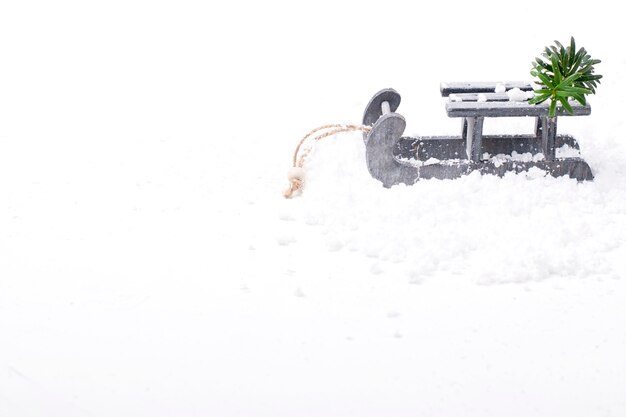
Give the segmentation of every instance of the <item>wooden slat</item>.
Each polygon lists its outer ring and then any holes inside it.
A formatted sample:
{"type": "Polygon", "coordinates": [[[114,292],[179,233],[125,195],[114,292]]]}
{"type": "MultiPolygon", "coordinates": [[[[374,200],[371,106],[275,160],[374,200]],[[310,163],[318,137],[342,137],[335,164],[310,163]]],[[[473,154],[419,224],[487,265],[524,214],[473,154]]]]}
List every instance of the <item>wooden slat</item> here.
{"type": "Polygon", "coordinates": [[[513,88],[519,88],[524,91],[531,91],[532,87],[528,82],[513,81],[511,82],[459,82],[441,83],[440,86],[441,95],[446,98],[451,94],[464,93],[494,93],[495,89],[498,84],[504,84],[507,91],[513,88]]]}
{"type": "MultiPolygon", "coordinates": [[[[533,105],[526,102],[448,102],[446,105],[446,110],[449,117],[521,117],[525,116],[536,117],[548,116],[549,108],[547,101],[538,105],[533,105]]],[[[575,116],[588,115],[592,112],[589,104],[583,106],[576,102],[571,103],[573,110],[575,116]]],[[[557,112],[559,116],[570,116],[568,112],[560,108],[557,112]]]]}
{"type": "Polygon", "coordinates": [[[449,99],[454,102],[454,101],[461,102],[477,102],[480,96],[484,95],[487,101],[487,102],[502,101],[509,101],[508,95],[504,93],[454,93],[449,96],[449,99]]]}

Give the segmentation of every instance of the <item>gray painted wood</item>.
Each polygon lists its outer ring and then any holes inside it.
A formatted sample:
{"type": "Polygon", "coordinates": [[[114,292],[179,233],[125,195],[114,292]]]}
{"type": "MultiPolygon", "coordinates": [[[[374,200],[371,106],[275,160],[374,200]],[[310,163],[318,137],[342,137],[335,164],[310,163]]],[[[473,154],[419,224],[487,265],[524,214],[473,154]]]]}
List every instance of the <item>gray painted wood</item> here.
{"type": "MultiPolygon", "coordinates": [[[[545,102],[538,105],[528,104],[528,102],[448,102],[446,105],[446,110],[449,117],[538,117],[547,116],[549,112],[549,105],[545,102]]],[[[573,110],[573,115],[578,116],[587,115],[591,114],[591,108],[588,104],[583,106],[576,102],[571,103],[573,110]]],[[[561,108],[557,110],[557,116],[571,116],[568,112],[561,108]]]]}
{"type": "Polygon", "coordinates": [[[388,102],[385,109],[393,113],[398,108],[401,100],[401,97],[399,93],[393,89],[389,88],[381,90],[374,95],[366,107],[363,117],[363,125],[370,126],[374,124],[383,114],[383,102],[388,102]]]}
{"type": "Polygon", "coordinates": [[[496,164],[489,161],[483,161],[475,162],[466,160],[450,161],[446,163],[418,166],[414,168],[417,172],[418,179],[455,179],[474,171],[477,171],[484,175],[487,174],[495,175],[502,177],[510,172],[520,173],[525,172],[534,167],[538,168],[546,172],[546,175],[550,175],[554,177],[566,176],[579,181],[590,181],[594,179],[593,174],[588,164],[582,158],[567,158],[554,161],[521,162],[517,161],[503,161],[496,164]]]}
{"type": "Polygon", "coordinates": [[[582,158],[567,158],[554,161],[523,162],[511,161],[507,161],[497,165],[489,162],[472,163],[472,171],[477,170],[483,174],[492,174],[502,177],[508,172],[514,172],[519,173],[528,171],[531,168],[535,167],[545,171],[550,175],[554,177],[568,176],[579,181],[589,181],[594,179],[591,169],[588,164],[582,158]]]}
{"type": "Polygon", "coordinates": [[[542,149],[544,156],[547,161],[554,161],[556,157],[555,154],[555,148],[557,125],[557,118],[541,117],[541,129],[542,149]]]}
{"type": "Polygon", "coordinates": [[[484,95],[488,102],[501,101],[509,101],[509,96],[505,93],[454,93],[449,97],[453,102],[457,100],[461,102],[474,102],[478,101],[480,95],[484,95]]]}
{"type": "MultiPolygon", "coordinates": [[[[419,161],[425,161],[431,158],[443,160],[457,160],[466,158],[466,151],[465,140],[459,136],[424,136],[422,137],[402,137],[396,144],[393,151],[395,159],[415,159],[419,161]]],[[[542,138],[531,134],[527,135],[483,135],[482,140],[482,146],[483,152],[493,156],[500,154],[511,155],[515,152],[520,154],[527,153],[535,154],[543,152],[542,138]]],[[[567,144],[571,149],[581,149],[573,135],[557,135],[555,141],[556,150],[567,144]]]]}
{"type": "Polygon", "coordinates": [[[460,82],[440,83],[440,92],[443,97],[447,97],[451,94],[464,93],[495,93],[495,89],[498,84],[504,84],[507,91],[513,88],[519,88],[524,91],[532,91],[533,89],[529,82],[513,81],[511,82],[460,82]]]}
{"type": "Polygon", "coordinates": [[[466,159],[465,141],[460,137],[438,136],[430,136],[428,137],[420,137],[416,138],[406,137],[401,138],[394,149],[394,156],[398,158],[409,159],[416,159],[421,161],[425,161],[431,158],[434,158],[442,160],[447,159],[466,159]]]}
{"type": "Polygon", "coordinates": [[[450,159],[466,159],[465,143],[463,139],[459,137],[439,136],[429,136],[427,137],[402,137],[397,143],[393,150],[394,158],[399,159],[422,161],[422,162],[432,158],[443,160],[450,159]]]}
{"type": "Polygon", "coordinates": [[[465,120],[467,121],[466,137],[465,135],[467,157],[472,161],[480,161],[482,157],[482,136],[484,117],[469,117],[465,120]]]}
{"type": "Polygon", "coordinates": [[[542,117],[539,117],[535,118],[535,135],[537,138],[541,138],[542,136],[542,132],[543,126],[542,121],[542,117]]]}
{"type": "Polygon", "coordinates": [[[546,175],[557,177],[567,176],[578,181],[589,181],[593,180],[593,174],[588,164],[582,158],[568,158],[555,161],[522,162],[516,161],[503,161],[496,164],[490,161],[483,161],[475,162],[466,160],[452,161],[447,161],[445,163],[417,166],[413,167],[416,173],[418,179],[429,179],[434,178],[443,180],[448,179],[455,179],[474,171],[477,171],[484,175],[488,174],[502,177],[510,172],[520,173],[525,172],[532,168],[538,168],[546,172],[546,175]]]}
{"type": "Polygon", "coordinates": [[[406,122],[402,116],[396,113],[389,113],[380,117],[374,124],[371,131],[367,134],[365,139],[367,167],[372,177],[381,181],[384,187],[390,187],[393,185],[403,183],[411,186],[418,179],[418,171],[415,167],[404,166],[397,161],[393,155],[393,151],[405,128],[406,122]]]}

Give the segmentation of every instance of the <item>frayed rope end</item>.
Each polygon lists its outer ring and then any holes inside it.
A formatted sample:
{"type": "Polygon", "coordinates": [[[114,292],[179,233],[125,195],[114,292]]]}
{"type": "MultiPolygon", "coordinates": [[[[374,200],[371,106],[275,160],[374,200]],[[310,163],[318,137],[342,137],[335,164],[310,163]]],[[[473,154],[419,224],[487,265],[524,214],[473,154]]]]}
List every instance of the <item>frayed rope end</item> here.
{"type": "Polygon", "coordinates": [[[304,184],[304,169],[300,167],[292,167],[288,172],[287,177],[290,182],[290,187],[283,192],[283,196],[286,198],[291,198],[296,196],[300,194],[304,184]]]}

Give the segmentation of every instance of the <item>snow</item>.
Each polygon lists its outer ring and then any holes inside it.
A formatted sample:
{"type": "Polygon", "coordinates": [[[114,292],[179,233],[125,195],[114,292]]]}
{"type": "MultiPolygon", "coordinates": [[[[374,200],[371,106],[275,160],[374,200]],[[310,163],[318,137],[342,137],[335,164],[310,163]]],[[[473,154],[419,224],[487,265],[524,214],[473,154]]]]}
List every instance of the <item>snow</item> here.
{"type": "Polygon", "coordinates": [[[519,102],[523,102],[528,100],[534,97],[534,92],[531,91],[527,92],[516,87],[507,91],[506,92],[506,93],[509,99],[509,101],[519,102]]]}
{"type": "Polygon", "coordinates": [[[504,83],[497,83],[494,92],[497,93],[505,93],[506,89],[506,87],[504,83]]]}
{"type": "Polygon", "coordinates": [[[487,153],[483,154],[483,159],[492,161],[496,167],[501,166],[504,162],[508,161],[531,162],[536,162],[540,161],[544,159],[544,155],[541,153],[533,154],[529,152],[524,153],[520,153],[513,151],[511,155],[499,154],[492,156],[487,153]]]}
{"type": "Polygon", "coordinates": [[[487,96],[484,94],[478,94],[477,102],[487,102],[487,96]]]}
{"type": "Polygon", "coordinates": [[[449,96],[449,100],[452,102],[463,102],[462,97],[456,94],[450,94],[449,96]]]}
{"type": "Polygon", "coordinates": [[[422,163],[425,165],[432,165],[437,164],[441,162],[439,159],[432,157],[422,163]]]}
{"type": "MultiPolygon", "coordinates": [[[[327,123],[358,123],[373,93],[389,86],[403,94],[399,111],[407,120],[407,134],[437,135],[458,134],[461,121],[447,118],[437,84],[441,80],[518,80],[528,76],[529,63],[553,38],[567,40],[578,5],[574,2],[552,26],[494,36],[492,25],[476,25],[465,31],[467,21],[489,19],[485,11],[502,9],[488,2],[432,5],[417,12],[400,4],[321,2],[310,8],[277,3],[141,2],[135,0],[97,5],[64,2],[4,2],[0,12],[0,121],[0,416],[381,416],[618,416],[626,414],[626,284],[624,266],[626,239],[626,182],[624,124],[619,105],[626,65],[617,39],[601,29],[620,25],[615,12],[576,30],[576,42],[604,61],[597,68],[605,76],[587,117],[559,117],[559,132],[575,135],[596,179],[582,184],[536,171],[501,178],[473,174],[454,181],[431,180],[385,190],[366,170],[362,136],[355,132],[319,140],[307,158],[303,195],[287,201],[282,195],[295,144],[312,128],[327,123]],[[394,30],[393,43],[377,29],[382,22],[394,30]],[[431,57],[438,65],[423,65],[431,57]]],[[[513,134],[509,120],[497,126],[513,134]]]]}
{"type": "Polygon", "coordinates": [[[558,148],[555,149],[557,159],[558,158],[569,158],[582,157],[582,155],[579,149],[577,149],[573,148],[566,144],[558,148]]]}

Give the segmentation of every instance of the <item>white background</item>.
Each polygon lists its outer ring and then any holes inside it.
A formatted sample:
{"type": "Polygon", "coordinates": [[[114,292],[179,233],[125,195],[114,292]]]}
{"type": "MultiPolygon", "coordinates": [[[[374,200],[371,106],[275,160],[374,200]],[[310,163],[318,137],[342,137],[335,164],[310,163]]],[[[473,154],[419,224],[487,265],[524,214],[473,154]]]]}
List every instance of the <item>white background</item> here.
{"type": "MultiPolygon", "coordinates": [[[[622,81],[626,71],[621,14],[603,2],[339,2],[207,2],[175,1],[37,2],[8,0],[0,4],[0,416],[544,416],[615,416],[626,415],[626,307],[625,300],[626,181],[622,81]],[[531,60],[554,39],[567,41],[570,35],[602,62],[597,69],[605,78],[592,102],[592,116],[559,120],[559,129],[576,135],[597,179],[592,183],[521,175],[502,179],[474,176],[454,181],[431,181],[385,190],[367,175],[359,134],[326,140],[311,153],[305,194],[289,202],[280,197],[294,145],[309,130],[323,123],[358,122],[373,92],[391,86],[404,95],[401,107],[410,134],[458,133],[458,121],[447,119],[438,90],[440,81],[487,80],[528,80],[531,60]]],[[[528,128],[525,123],[513,121],[485,129],[528,128]]]]}

